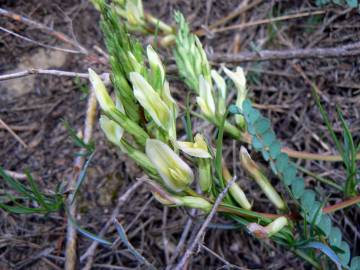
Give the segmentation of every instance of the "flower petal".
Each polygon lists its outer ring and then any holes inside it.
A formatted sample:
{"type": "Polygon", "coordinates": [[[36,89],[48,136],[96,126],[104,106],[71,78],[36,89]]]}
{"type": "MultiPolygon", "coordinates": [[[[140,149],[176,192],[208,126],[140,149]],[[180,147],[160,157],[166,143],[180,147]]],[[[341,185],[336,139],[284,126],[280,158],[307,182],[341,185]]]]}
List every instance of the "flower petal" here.
{"type": "Polygon", "coordinates": [[[153,139],[149,139],[146,141],[145,152],[148,157],[153,163],[164,182],[167,187],[176,192],[180,191],[187,187],[194,180],[194,176],[192,170],[168,145],[164,143],[159,140],[153,139]]]}
{"type": "Polygon", "coordinates": [[[168,128],[170,119],[171,119],[171,114],[169,109],[162,99],[161,100],[160,96],[151,86],[140,74],[135,72],[130,72],[130,79],[133,85],[134,91],[134,95],[139,102],[142,106],[150,115],[157,125],[161,127],[166,130],[168,128]]]}

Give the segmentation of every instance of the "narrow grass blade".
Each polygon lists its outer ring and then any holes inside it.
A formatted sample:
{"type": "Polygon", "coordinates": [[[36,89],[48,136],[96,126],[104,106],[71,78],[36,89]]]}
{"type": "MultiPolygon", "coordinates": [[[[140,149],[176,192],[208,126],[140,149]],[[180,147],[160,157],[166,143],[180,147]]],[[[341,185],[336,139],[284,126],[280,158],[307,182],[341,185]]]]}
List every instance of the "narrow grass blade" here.
{"type": "Polygon", "coordinates": [[[155,270],[156,268],[141,255],[132,245],[129,241],[127,237],[124,229],[120,223],[115,219],[114,218],[114,223],[120,238],[125,246],[126,246],[133,256],[141,263],[146,265],[147,267],[147,269],[151,269],[155,270]]]}

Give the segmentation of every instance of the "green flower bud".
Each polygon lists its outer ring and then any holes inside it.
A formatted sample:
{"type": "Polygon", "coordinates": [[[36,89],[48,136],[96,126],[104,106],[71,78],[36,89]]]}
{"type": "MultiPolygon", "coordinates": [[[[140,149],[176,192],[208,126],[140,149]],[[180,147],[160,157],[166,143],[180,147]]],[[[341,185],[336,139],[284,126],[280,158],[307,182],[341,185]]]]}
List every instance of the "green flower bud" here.
{"type": "Polygon", "coordinates": [[[113,101],[108,93],[104,84],[100,77],[91,69],[90,68],[88,69],[89,77],[90,81],[93,89],[94,89],[97,100],[100,106],[103,111],[108,112],[114,109],[115,109],[115,105],[113,101]]]}
{"type": "MultiPolygon", "coordinates": [[[[229,191],[230,193],[235,200],[241,207],[245,209],[250,210],[252,206],[251,205],[246,196],[244,192],[241,188],[237,183],[234,183],[230,186],[229,191]]],[[[227,183],[231,181],[232,179],[232,177],[229,171],[223,162],[222,169],[223,177],[224,179],[227,183]]]]}
{"type": "MultiPolygon", "coordinates": [[[[224,70],[228,77],[234,82],[235,86],[237,89],[237,94],[236,105],[240,108],[242,108],[242,104],[243,102],[246,98],[247,94],[246,83],[246,79],[242,68],[241,67],[237,67],[236,72],[233,72],[226,68],[224,68],[224,70]]],[[[240,127],[244,127],[245,123],[244,119],[242,115],[236,115],[235,118],[236,122],[240,127]]]]}
{"type": "Polygon", "coordinates": [[[165,79],[165,70],[163,65],[159,56],[152,47],[153,46],[149,45],[147,47],[147,56],[149,61],[150,67],[153,73],[154,74],[158,73],[155,71],[158,70],[160,71],[161,79],[161,85],[162,85],[165,79]]]}
{"type": "Polygon", "coordinates": [[[207,213],[211,211],[213,205],[206,200],[200,197],[186,196],[183,197],[178,197],[178,199],[182,201],[183,205],[184,206],[186,207],[200,209],[207,213]]]}
{"type": "Polygon", "coordinates": [[[242,146],[240,152],[240,159],[242,167],[246,170],[246,172],[250,174],[251,177],[255,180],[269,200],[279,209],[283,210],[287,207],[286,206],[284,202],[280,196],[276,191],[267,178],[261,171],[259,167],[257,165],[251,158],[245,147],[242,146]]]}
{"type": "Polygon", "coordinates": [[[216,110],[215,105],[214,99],[212,93],[211,85],[206,81],[202,75],[199,78],[199,95],[196,99],[197,102],[200,107],[200,108],[204,115],[210,119],[214,119],[216,110]]]}

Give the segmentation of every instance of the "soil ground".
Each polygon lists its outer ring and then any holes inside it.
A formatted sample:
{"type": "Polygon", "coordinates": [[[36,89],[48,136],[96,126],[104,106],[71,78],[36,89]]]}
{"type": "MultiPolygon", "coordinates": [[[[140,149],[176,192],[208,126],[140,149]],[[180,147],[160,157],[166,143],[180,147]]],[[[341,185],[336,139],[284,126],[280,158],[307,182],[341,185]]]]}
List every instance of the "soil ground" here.
{"type": "MultiPolygon", "coordinates": [[[[288,60],[242,63],[247,73],[249,93],[264,114],[271,119],[274,129],[285,145],[300,151],[328,154],[335,154],[336,150],[312,97],[309,87],[299,73],[293,68],[294,64],[300,65],[309,79],[319,87],[324,104],[337,133],[341,133],[340,123],[335,114],[335,105],[339,105],[357,142],[360,138],[360,57],[288,60]]],[[[29,168],[43,190],[53,190],[60,183],[68,180],[78,149],[70,138],[62,120],[66,120],[76,130],[82,130],[86,106],[86,98],[81,90],[87,81],[51,76],[36,76],[0,82],[0,117],[28,146],[23,146],[0,124],[0,165],[10,171],[23,172],[29,168]]],[[[229,53],[254,50],[329,47],[335,47],[360,41],[360,12],[335,5],[317,6],[311,1],[260,1],[257,5],[226,23],[231,25],[314,10],[324,10],[323,14],[275,22],[214,34],[210,32],[202,39],[207,53],[218,52],[229,53]]],[[[27,1],[23,0],[9,1],[0,0],[0,7],[28,17],[69,35],[74,35],[82,46],[90,51],[90,55],[62,53],[30,43],[0,31],[0,75],[32,67],[85,72],[89,66],[100,72],[110,70],[103,57],[94,49],[96,45],[105,50],[99,25],[99,14],[88,1],[53,0],[27,1]]],[[[64,264],[64,251],[66,227],[66,218],[64,212],[47,215],[11,215],[0,209],[0,269],[62,269],[64,264]]],[[[78,222],[92,232],[99,232],[110,217],[119,195],[125,192],[142,172],[120,152],[109,145],[97,125],[94,134],[96,152],[80,194],[78,222]]],[[[171,255],[190,215],[181,209],[166,209],[153,199],[146,186],[141,186],[121,209],[118,218],[126,229],[130,242],[149,260],[161,268],[165,266],[164,237],[167,241],[165,248],[171,255]]],[[[308,265],[294,255],[270,241],[259,241],[242,230],[228,230],[212,228],[207,231],[203,243],[233,265],[251,269],[309,269],[308,265]]],[[[145,9],[171,24],[173,10],[181,10],[191,23],[193,29],[203,29],[226,16],[246,1],[215,1],[166,0],[162,1],[144,1],[145,9]]],[[[138,264],[124,246],[119,245],[114,248],[98,247],[94,259],[93,269],[139,269],[138,264]]],[[[339,212],[333,216],[333,221],[343,229],[345,239],[352,245],[353,255],[360,254],[360,235],[359,208],[354,207],[349,210],[339,212]]],[[[0,26],[40,42],[55,46],[66,46],[47,34],[5,17],[0,17],[0,26]]],[[[299,164],[311,171],[343,185],[346,178],[341,163],[336,163],[299,160],[299,164]]],[[[203,249],[194,256],[188,269],[223,269],[224,263],[203,249]]],[[[243,174],[237,164],[238,174],[244,182],[245,190],[252,194],[256,208],[265,211],[271,209],[256,185],[243,174]]],[[[342,199],[342,194],[337,190],[320,183],[310,176],[306,176],[307,185],[313,186],[330,204],[342,199]]],[[[93,241],[79,235],[78,251],[81,256],[93,241]]],[[[227,159],[232,160],[234,146],[231,139],[226,139],[225,150],[227,159]]],[[[174,84],[175,96],[179,99],[187,95],[182,85],[174,84]]],[[[109,239],[116,239],[116,228],[110,227],[105,237],[109,239]]],[[[202,217],[195,217],[191,231],[196,232],[202,217]]],[[[170,61],[170,50],[162,49],[163,56],[170,61]]],[[[214,223],[227,223],[222,217],[216,217],[214,223]]],[[[4,193],[6,187],[0,181],[0,193],[4,193]]]]}

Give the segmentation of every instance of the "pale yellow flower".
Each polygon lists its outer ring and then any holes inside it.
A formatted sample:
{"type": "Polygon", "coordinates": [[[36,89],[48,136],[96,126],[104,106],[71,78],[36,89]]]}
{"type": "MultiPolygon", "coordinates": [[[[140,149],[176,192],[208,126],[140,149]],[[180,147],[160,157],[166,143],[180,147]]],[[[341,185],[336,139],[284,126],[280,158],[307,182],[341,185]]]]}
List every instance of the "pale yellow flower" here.
{"type": "Polygon", "coordinates": [[[201,134],[197,134],[194,139],[194,143],[192,142],[176,141],[176,146],[182,151],[191,156],[202,158],[211,158],[211,156],[208,150],[208,147],[202,135],[201,134]]]}
{"type": "Polygon", "coordinates": [[[168,188],[176,192],[181,191],[190,185],[194,179],[193,173],[191,169],[168,145],[164,143],[159,140],[153,139],[147,139],[145,149],[146,154],[156,168],[164,183],[168,188]]]}
{"type": "Polygon", "coordinates": [[[130,80],[132,83],[134,91],[134,95],[135,97],[146,111],[147,111],[157,125],[161,127],[165,130],[169,129],[171,119],[172,119],[170,110],[166,104],[161,98],[160,96],[145,79],[143,76],[136,72],[130,72],[130,80]]]}

